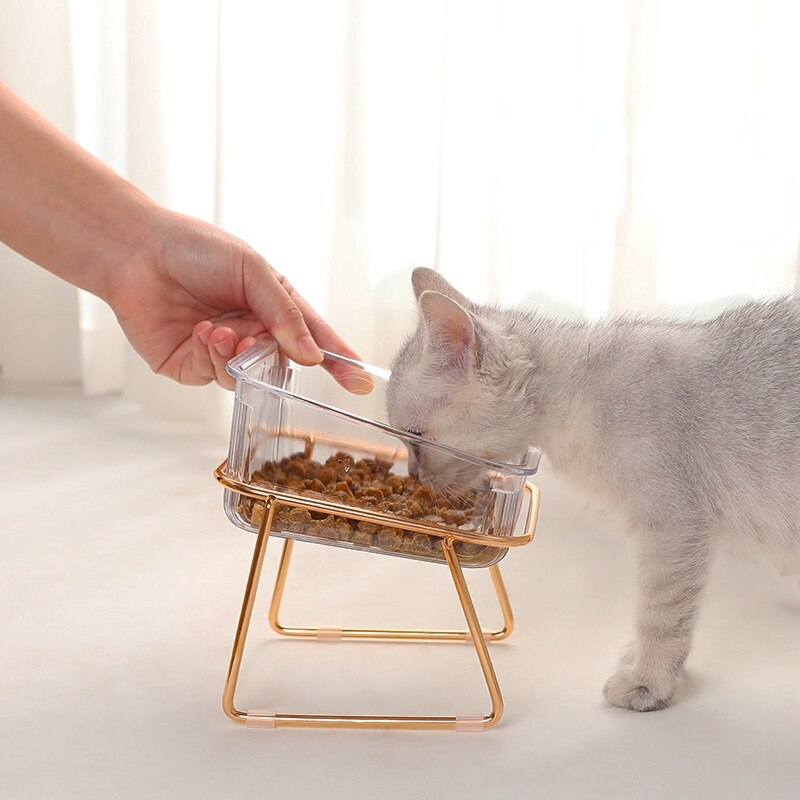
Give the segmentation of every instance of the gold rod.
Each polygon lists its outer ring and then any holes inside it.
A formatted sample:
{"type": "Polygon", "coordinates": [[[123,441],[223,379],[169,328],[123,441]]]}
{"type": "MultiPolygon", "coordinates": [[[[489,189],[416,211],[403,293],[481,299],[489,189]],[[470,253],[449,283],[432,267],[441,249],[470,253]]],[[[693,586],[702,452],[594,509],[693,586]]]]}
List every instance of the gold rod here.
{"type": "Polygon", "coordinates": [[[244,594],[243,601],[234,641],[222,699],[223,709],[227,716],[237,721],[243,721],[243,714],[234,707],[234,696],[239,674],[259,581],[263,567],[264,557],[270,529],[275,512],[275,504],[267,500],[264,516],[259,531],[244,594]]]}
{"type": "Polygon", "coordinates": [[[277,572],[275,584],[268,611],[268,620],[271,627],[277,632],[282,633],[282,627],[278,621],[280,606],[284,592],[291,557],[294,543],[292,539],[285,539],[277,572]]]}
{"type": "Polygon", "coordinates": [[[458,719],[453,716],[423,716],[413,717],[366,715],[309,715],[275,714],[275,727],[289,727],[378,729],[411,729],[422,730],[435,728],[454,730],[458,719]]]}
{"type": "MultiPolygon", "coordinates": [[[[471,639],[471,632],[462,630],[435,629],[360,628],[339,628],[335,638],[363,640],[426,641],[440,641],[463,642],[471,639]]],[[[306,638],[317,638],[320,634],[320,628],[311,626],[286,626],[279,621],[280,608],[284,595],[293,549],[294,541],[285,538],[268,613],[268,622],[274,631],[287,637],[306,638]]],[[[513,614],[503,580],[497,564],[489,568],[503,618],[504,626],[498,630],[482,630],[482,636],[493,641],[498,641],[508,638],[513,630],[514,624],[513,614]]]]}
{"type": "Polygon", "coordinates": [[[492,704],[492,712],[483,718],[484,729],[492,726],[498,722],[502,716],[504,708],[504,703],[495,671],[488,650],[488,646],[481,633],[481,629],[470,593],[452,540],[443,540],[443,546],[445,555],[467,623],[483,674],[487,684],[492,704]]]}
{"type": "Polygon", "coordinates": [[[509,637],[513,631],[515,626],[515,621],[507,590],[498,565],[496,564],[489,567],[489,570],[501,610],[503,616],[504,624],[503,628],[495,633],[492,637],[494,641],[505,639],[509,637]]]}

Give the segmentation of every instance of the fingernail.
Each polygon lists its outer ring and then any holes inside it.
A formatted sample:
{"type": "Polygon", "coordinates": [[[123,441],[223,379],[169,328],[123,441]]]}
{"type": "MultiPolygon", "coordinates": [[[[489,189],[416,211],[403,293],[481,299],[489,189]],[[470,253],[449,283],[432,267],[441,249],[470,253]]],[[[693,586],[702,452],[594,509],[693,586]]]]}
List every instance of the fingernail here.
{"type": "Polygon", "coordinates": [[[208,324],[197,330],[197,335],[202,345],[207,346],[209,341],[211,331],[213,330],[213,325],[208,325],[208,324]]]}
{"type": "Polygon", "coordinates": [[[371,378],[367,373],[360,371],[350,372],[339,376],[340,383],[349,391],[354,394],[360,395],[370,393],[375,386],[371,378]]]}
{"type": "Polygon", "coordinates": [[[300,352],[307,360],[316,363],[323,361],[323,355],[310,335],[303,335],[297,339],[297,346],[300,352]]]}
{"type": "Polygon", "coordinates": [[[215,348],[219,355],[225,358],[230,358],[233,354],[234,348],[233,344],[230,339],[226,339],[214,345],[215,348]]]}

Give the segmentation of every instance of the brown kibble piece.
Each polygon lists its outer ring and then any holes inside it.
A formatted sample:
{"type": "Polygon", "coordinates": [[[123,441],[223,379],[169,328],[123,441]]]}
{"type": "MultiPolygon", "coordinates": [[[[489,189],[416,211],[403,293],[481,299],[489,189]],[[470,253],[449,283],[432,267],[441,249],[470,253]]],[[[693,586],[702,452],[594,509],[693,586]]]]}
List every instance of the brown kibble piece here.
{"type": "Polygon", "coordinates": [[[364,521],[359,521],[353,533],[352,539],[353,543],[362,546],[367,546],[372,547],[375,542],[375,537],[379,527],[375,524],[364,521]]]}
{"type": "Polygon", "coordinates": [[[384,481],[391,491],[392,494],[401,494],[404,489],[404,483],[401,477],[395,476],[390,476],[384,481]]]}
{"type": "Polygon", "coordinates": [[[337,475],[341,478],[348,474],[353,470],[354,466],[353,458],[347,454],[340,451],[336,453],[333,457],[326,462],[326,465],[333,467],[337,475]]]}
{"type": "Polygon", "coordinates": [[[249,506],[245,503],[239,507],[239,511],[250,518],[251,523],[259,528],[264,516],[265,507],[263,503],[252,501],[249,506]]]}
{"type": "Polygon", "coordinates": [[[308,510],[301,508],[292,508],[287,515],[288,521],[295,523],[306,523],[312,521],[310,512],[308,510]]]}
{"type": "Polygon", "coordinates": [[[385,461],[377,458],[373,460],[368,460],[373,474],[377,477],[385,478],[388,474],[392,466],[391,462],[385,461]]]}
{"type": "Polygon", "coordinates": [[[459,496],[454,494],[448,494],[447,497],[447,502],[452,509],[463,510],[465,506],[464,500],[459,496]]]}
{"type": "Polygon", "coordinates": [[[445,509],[440,512],[440,515],[446,524],[453,526],[463,525],[466,521],[466,514],[463,510],[449,509],[445,509]]]}
{"type": "Polygon", "coordinates": [[[352,535],[353,529],[352,523],[348,519],[341,517],[337,517],[336,526],[339,534],[337,538],[342,539],[347,539],[352,535]]]}
{"type": "Polygon", "coordinates": [[[337,519],[332,514],[320,520],[315,522],[314,532],[326,538],[337,539],[341,538],[339,530],[336,525],[337,519]]]}
{"type": "Polygon", "coordinates": [[[425,512],[425,510],[421,504],[412,499],[409,499],[404,502],[402,506],[407,513],[407,516],[412,517],[421,517],[425,512]]]}
{"type": "Polygon", "coordinates": [[[413,492],[412,497],[414,500],[422,506],[428,508],[432,505],[434,500],[432,491],[428,486],[421,485],[413,492]]]}
{"type": "Polygon", "coordinates": [[[335,471],[331,468],[326,466],[319,470],[317,475],[317,479],[325,485],[327,486],[331,484],[335,481],[336,477],[335,471]]]}
{"type": "Polygon", "coordinates": [[[287,476],[304,479],[306,475],[306,469],[304,465],[295,461],[286,465],[284,471],[287,476]]]}
{"type": "Polygon", "coordinates": [[[419,533],[415,533],[408,537],[411,542],[411,548],[412,552],[422,555],[430,555],[432,551],[431,537],[427,534],[419,533]]]}
{"type": "Polygon", "coordinates": [[[391,551],[397,551],[400,549],[402,536],[399,532],[389,528],[381,527],[377,533],[377,543],[380,548],[391,551]]]}
{"type": "Polygon", "coordinates": [[[360,531],[369,533],[374,534],[378,532],[379,528],[377,524],[361,520],[357,524],[357,529],[360,531]]]}
{"type": "Polygon", "coordinates": [[[373,547],[375,543],[375,534],[357,529],[353,533],[351,540],[353,544],[363,547],[373,547]]]}

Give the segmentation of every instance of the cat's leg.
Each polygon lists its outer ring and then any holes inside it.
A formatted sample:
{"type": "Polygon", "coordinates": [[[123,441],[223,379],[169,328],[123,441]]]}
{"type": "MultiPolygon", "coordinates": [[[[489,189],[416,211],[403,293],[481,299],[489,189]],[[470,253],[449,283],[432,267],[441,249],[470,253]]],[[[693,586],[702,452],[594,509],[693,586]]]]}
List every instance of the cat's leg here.
{"type": "Polygon", "coordinates": [[[605,698],[613,705],[639,711],[658,710],[668,705],[679,685],[683,665],[689,651],[699,599],[707,578],[711,551],[709,533],[691,527],[689,532],[677,535],[664,532],[651,532],[637,537],[638,552],[639,602],[636,637],[623,651],[618,670],[608,680],[604,689],[605,698]]]}
{"type": "Polygon", "coordinates": [[[619,659],[619,665],[622,666],[632,665],[636,657],[636,640],[631,638],[623,647],[620,653],[619,659]]]}

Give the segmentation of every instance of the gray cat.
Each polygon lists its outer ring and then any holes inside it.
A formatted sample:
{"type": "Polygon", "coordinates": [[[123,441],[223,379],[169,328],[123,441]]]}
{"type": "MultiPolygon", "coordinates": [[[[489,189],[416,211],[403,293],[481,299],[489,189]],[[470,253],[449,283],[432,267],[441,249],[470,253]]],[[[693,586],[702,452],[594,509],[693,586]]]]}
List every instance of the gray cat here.
{"type": "MultiPolygon", "coordinates": [[[[388,389],[388,413],[392,425],[488,458],[510,462],[520,458],[530,443],[541,448],[555,469],[620,511],[636,540],[638,560],[639,598],[636,634],[603,691],[608,702],[641,712],[668,706],[679,684],[712,554],[722,535],[754,544],[785,573],[800,572],[800,301],[790,298],[739,307],[707,322],[623,319],[596,324],[555,322],[530,313],[473,304],[431,269],[415,269],[412,281],[420,312],[419,326],[395,357],[388,389]]],[[[447,464],[428,463],[423,449],[417,468],[422,479],[447,469],[447,464]]]]}

